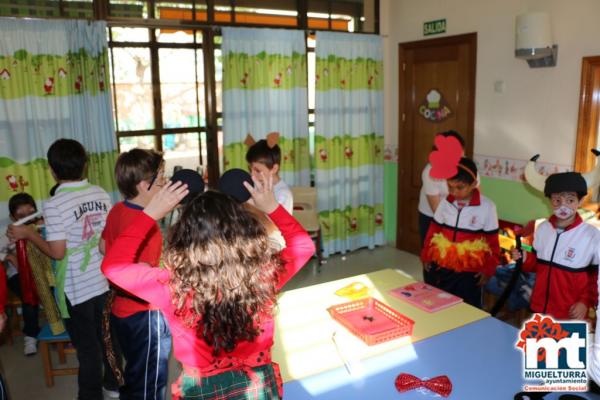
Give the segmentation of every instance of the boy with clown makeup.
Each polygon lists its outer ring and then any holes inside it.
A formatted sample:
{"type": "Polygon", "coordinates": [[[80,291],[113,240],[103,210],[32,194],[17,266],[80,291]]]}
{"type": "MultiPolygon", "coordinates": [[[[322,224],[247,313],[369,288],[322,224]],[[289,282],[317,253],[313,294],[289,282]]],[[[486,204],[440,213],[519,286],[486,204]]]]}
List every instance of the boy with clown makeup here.
{"type": "MultiPolygon", "coordinates": [[[[530,308],[533,312],[547,314],[557,319],[567,319],[582,320],[586,319],[589,309],[597,304],[598,296],[597,286],[598,250],[600,243],[600,231],[591,225],[584,223],[577,211],[588,190],[588,185],[583,175],[575,172],[555,173],[546,179],[538,174],[533,167],[536,157],[534,157],[525,171],[526,180],[535,188],[539,190],[543,181],[543,193],[550,201],[554,213],[538,226],[534,234],[533,253],[523,253],[523,271],[536,272],[536,281],[531,295],[530,308]]],[[[511,253],[514,260],[521,258],[521,253],[514,248],[511,253]]]]}

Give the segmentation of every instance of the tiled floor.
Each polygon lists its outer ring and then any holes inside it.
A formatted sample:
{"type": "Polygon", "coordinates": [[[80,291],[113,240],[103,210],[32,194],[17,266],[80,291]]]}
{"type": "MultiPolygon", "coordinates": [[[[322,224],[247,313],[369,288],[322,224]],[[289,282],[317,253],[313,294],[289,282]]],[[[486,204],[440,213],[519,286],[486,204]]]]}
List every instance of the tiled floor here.
{"type": "MultiPolygon", "coordinates": [[[[397,250],[392,247],[382,247],[375,250],[362,250],[342,256],[333,256],[319,270],[314,259],[285,286],[284,291],[311,285],[330,281],[385,268],[398,268],[417,279],[421,277],[421,265],[417,257],[411,254],[397,250]]],[[[13,345],[4,344],[0,348],[0,356],[13,400],[70,400],[76,398],[77,382],[76,376],[55,377],[55,385],[51,388],[46,388],[43,372],[41,359],[39,354],[29,357],[23,356],[23,336],[17,336],[13,345]]],[[[170,364],[169,379],[172,383],[179,373],[180,369],[178,363],[172,358],[170,364]]],[[[77,362],[74,354],[67,355],[67,366],[76,366],[77,362]]]]}

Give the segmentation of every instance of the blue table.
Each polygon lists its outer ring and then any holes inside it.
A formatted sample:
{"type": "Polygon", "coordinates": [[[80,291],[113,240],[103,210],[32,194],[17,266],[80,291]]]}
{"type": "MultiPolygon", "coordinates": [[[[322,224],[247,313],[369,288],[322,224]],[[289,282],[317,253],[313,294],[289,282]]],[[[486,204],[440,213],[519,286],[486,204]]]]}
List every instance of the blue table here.
{"type": "MultiPolygon", "coordinates": [[[[453,383],[453,390],[449,398],[463,400],[473,399],[498,400],[512,400],[515,393],[520,392],[524,382],[522,376],[522,354],[515,346],[517,338],[517,329],[494,318],[489,317],[388,353],[362,361],[364,373],[363,377],[352,377],[344,367],[284,384],[284,399],[289,400],[310,399],[314,398],[322,400],[359,399],[364,400],[407,399],[441,399],[443,398],[423,389],[402,393],[397,392],[394,385],[395,377],[403,372],[412,374],[420,378],[429,378],[439,375],[447,375],[453,383]]],[[[589,399],[598,399],[600,396],[588,394],[579,394],[589,399]]],[[[558,394],[551,394],[545,397],[549,400],[558,399],[558,394]]]]}

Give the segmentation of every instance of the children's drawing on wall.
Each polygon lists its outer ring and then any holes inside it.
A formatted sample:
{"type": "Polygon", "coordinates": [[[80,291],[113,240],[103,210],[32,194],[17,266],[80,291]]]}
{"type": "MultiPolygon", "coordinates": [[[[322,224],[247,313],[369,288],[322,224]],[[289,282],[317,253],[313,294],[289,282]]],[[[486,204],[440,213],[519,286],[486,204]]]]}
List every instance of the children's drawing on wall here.
{"type": "MultiPolygon", "coordinates": [[[[474,159],[482,176],[490,177],[508,180],[520,181],[524,181],[524,170],[528,160],[521,160],[482,155],[475,155],[474,159]]],[[[564,165],[538,162],[536,166],[540,174],[547,176],[555,173],[571,171],[571,167],[564,165]]]]}

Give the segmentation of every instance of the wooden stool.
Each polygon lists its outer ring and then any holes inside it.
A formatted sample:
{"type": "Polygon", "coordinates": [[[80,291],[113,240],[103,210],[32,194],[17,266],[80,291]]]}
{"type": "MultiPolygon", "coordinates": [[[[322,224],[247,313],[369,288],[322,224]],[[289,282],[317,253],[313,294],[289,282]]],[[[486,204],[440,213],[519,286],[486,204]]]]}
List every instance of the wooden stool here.
{"type": "Polygon", "coordinates": [[[59,368],[53,367],[50,351],[50,345],[56,345],[58,356],[60,364],[66,364],[66,353],[75,353],[75,348],[64,347],[72,342],[66,330],[64,333],[57,335],[53,335],[48,324],[46,324],[40,332],[37,338],[42,360],[47,387],[52,387],[54,384],[54,376],[78,375],[78,368],[59,368]]]}
{"type": "MultiPolygon", "coordinates": [[[[524,321],[530,318],[531,314],[527,309],[522,309],[511,311],[508,308],[505,304],[495,317],[501,320],[514,326],[520,328],[524,321]]],[[[491,293],[484,289],[484,299],[483,303],[485,311],[490,312],[492,308],[495,304],[499,297],[491,293]]]]}
{"type": "Polygon", "coordinates": [[[22,317],[18,310],[21,308],[22,304],[20,300],[12,291],[8,291],[8,296],[7,303],[5,306],[5,310],[7,313],[9,319],[6,328],[6,338],[9,344],[14,344],[13,337],[22,333],[20,326],[21,326],[22,317]]]}

